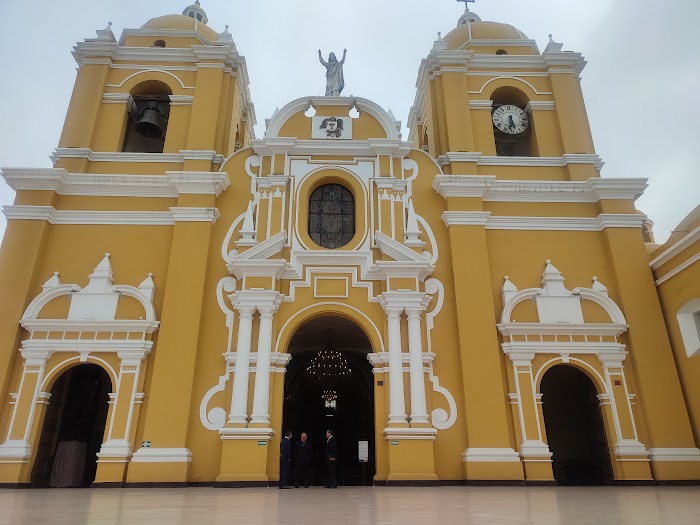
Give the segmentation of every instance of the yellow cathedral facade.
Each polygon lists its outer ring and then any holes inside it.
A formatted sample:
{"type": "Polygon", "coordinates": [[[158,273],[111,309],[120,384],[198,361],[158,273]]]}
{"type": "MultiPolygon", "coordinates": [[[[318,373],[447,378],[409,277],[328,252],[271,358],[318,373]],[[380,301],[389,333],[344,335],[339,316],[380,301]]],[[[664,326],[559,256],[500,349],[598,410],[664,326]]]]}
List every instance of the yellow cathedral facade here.
{"type": "Polygon", "coordinates": [[[602,161],[595,151],[579,81],[586,60],[551,39],[544,50],[512,25],[486,21],[467,9],[453,30],[437,39],[420,66],[406,140],[394,115],[370,100],[332,93],[289,101],[267,119],[264,137],[257,138],[246,64],[227,29],[217,34],[198,1],[179,15],[161,16],[116,38],[110,26],[73,48],[79,70],[52,168],[3,168],[2,175],[17,197],[4,211],[8,224],[0,254],[0,485],[13,486],[267,485],[279,480],[279,444],[284,431],[306,432],[314,446],[314,482],[323,484],[325,431],[332,427],[340,446],[338,477],[341,484],[608,484],[686,483],[700,480],[700,210],[691,212],[662,247],[654,243],[650,220],[634,206],[647,187],[646,179],[601,177],[602,161]]]}

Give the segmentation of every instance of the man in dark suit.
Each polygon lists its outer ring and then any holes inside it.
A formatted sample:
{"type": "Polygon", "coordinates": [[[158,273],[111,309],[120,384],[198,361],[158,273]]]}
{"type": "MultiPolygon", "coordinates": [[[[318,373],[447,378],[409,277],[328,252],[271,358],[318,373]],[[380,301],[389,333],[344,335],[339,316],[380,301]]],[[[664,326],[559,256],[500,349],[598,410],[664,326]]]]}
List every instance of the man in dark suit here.
{"type": "Polygon", "coordinates": [[[337,488],[336,475],[336,468],[338,452],[337,447],[337,443],[332,431],[330,429],[326,431],[327,442],[326,443],[325,454],[328,471],[328,478],[326,488],[337,488]]]}
{"type": "Polygon", "coordinates": [[[280,448],[280,470],[279,489],[289,489],[289,478],[292,456],[292,446],[291,442],[292,432],[288,430],[281,441],[280,448]]]}
{"type": "Polygon", "coordinates": [[[297,489],[303,483],[305,488],[309,488],[310,469],[312,461],[312,454],[313,454],[311,442],[307,441],[307,434],[302,432],[299,440],[295,445],[295,451],[294,455],[295,463],[295,485],[297,489]]]}

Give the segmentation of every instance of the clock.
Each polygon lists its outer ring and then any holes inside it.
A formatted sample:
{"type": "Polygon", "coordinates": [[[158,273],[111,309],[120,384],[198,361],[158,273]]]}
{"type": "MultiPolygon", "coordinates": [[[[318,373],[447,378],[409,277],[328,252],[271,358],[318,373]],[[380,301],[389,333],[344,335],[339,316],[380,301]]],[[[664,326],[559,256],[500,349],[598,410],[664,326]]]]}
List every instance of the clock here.
{"type": "Polygon", "coordinates": [[[502,105],[495,109],[492,115],[493,125],[499,130],[504,133],[513,135],[522,133],[527,130],[529,123],[529,119],[527,113],[522,109],[513,105],[502,105]]]}

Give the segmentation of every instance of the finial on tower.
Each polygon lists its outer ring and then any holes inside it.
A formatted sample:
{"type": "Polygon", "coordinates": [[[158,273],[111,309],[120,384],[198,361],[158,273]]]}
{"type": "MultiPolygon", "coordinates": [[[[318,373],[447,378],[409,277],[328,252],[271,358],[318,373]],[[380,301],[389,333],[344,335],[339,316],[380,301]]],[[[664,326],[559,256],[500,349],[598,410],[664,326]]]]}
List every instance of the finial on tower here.
{"type": "Polygon", "coordinates": [[[206,13],[202,8],[200,4],[199,0],[195,0],[194,4],[191,5],[185,8],[182,13],[183,15],[188,16],[202,23],[207,24],[208,20],[206,13]]]}
{"type": "Polygon", "coordinates": [[[475,3],[475,0],[456,0],[459,2],[464,2],[465,6],[465,11],[458,21],[458,25],[463,25],[469,23],[479,22],[481,21],[480,17],[476,14],[470,11],[468,4],[471,3],[475,3]]]}

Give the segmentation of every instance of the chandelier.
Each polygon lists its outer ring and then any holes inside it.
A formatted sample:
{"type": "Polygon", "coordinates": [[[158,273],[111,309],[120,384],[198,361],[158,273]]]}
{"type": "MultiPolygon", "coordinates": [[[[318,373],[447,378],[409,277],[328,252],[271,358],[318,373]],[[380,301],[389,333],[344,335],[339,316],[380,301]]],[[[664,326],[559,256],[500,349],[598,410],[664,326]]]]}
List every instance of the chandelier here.
{"type": "Polygon", "coordinates": [[[328,348],[321,350],[312,358],[310,363],[306,370],[309,375],[315,380],[320,382],[327,383],[350,378],[352,371],[346,358],[338,351],[334,347],[332,339],[329,333],[329,341],[328,348]]]}
{"type": "Polygon", "coordinates": [[[323,399],[327,401],[335,401],[337,398],[337,391],[331,389],[329,390],[324,390],[322,396],[323,399]]]}

